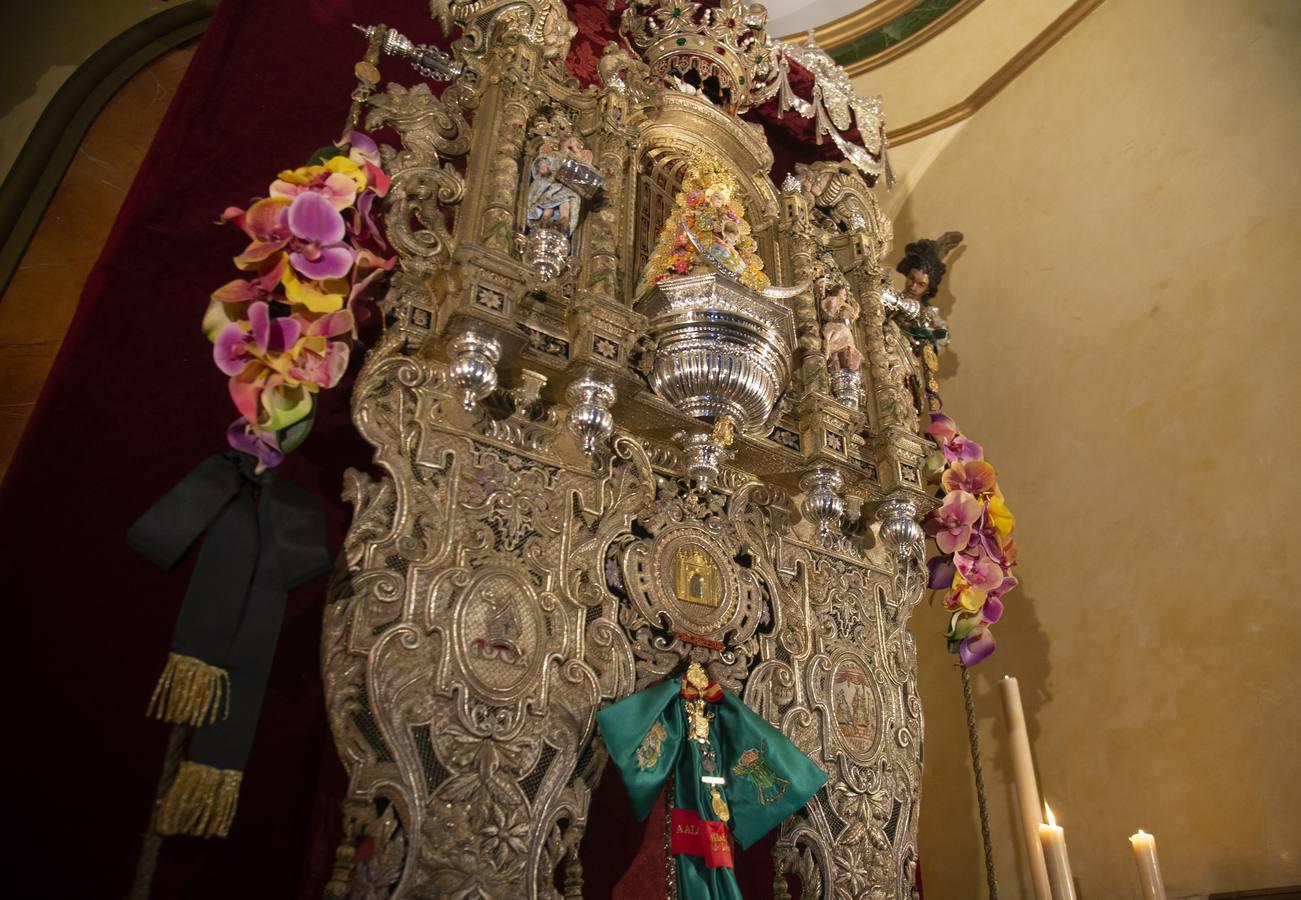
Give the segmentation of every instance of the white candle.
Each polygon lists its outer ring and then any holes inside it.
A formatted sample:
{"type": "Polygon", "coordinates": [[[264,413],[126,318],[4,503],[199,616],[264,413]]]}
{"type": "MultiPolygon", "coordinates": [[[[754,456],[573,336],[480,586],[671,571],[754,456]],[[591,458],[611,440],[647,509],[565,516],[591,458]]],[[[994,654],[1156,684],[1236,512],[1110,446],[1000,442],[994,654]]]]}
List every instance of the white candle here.
{"type": "Polygon", "coordinates": [[[1129,837],[1135,857],[1142,889],[1141,894],[1144,900],[1166,900],[1167,896],[1164,887],[1156,851],[1154,837],[1141,829],[1135,834],[1129,837]]]}
{"type": "Polygon", "coordinates": [[[1035,900],[1053,900],[1037,826],[1041,823],[1040,803],[1023,711],[1016,678],[1004,677],[1000,684],[1008,731],[1016,792],[1021,814],[1023,840],[1030,867],[1035,900]]]}
{"type": "Polygon", "coordinates": [[[1051,888],[1053,900],[1077,900],[1064,836],[1064,829],[1056,824],[1049,806],[1045,803],[1048,822],[1038,826],[1040,840],[1051,888]]]}

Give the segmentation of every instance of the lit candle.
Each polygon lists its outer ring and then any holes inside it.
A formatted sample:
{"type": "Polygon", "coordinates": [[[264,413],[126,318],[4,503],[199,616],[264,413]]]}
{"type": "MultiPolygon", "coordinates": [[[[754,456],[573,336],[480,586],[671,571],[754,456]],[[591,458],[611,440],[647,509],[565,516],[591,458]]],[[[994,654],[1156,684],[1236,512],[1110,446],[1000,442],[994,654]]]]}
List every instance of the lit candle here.
{"type": "Polygon", "coordinates": [[[1011,677],[1003,677],[1000,686],[1007,724],[1015,787],[1021,814],[1023,840],[1031,871],[1032,883],[1036,900],[1052,900],[1051,890],[1037,827],[1041,821],[1040,802],[1017,680],[1011,677]]]}
{"type": "Polygon", "coordinates": [[[1135,834],[1129,837],[1135,857],[1142,889],[1141,894],[1144,900],[1167,900],[1156,851],[1154,837],[1141,829],[1135,834]]]}
{"type": "Polygon", "coordinates": [[[1056,824],[1050,808],[1045,802],[1048,822],[1038,826],[1040,842],[1051,887],[1053,900],[1077,900],[1064,836],[1064,829],[1056,824]]]}

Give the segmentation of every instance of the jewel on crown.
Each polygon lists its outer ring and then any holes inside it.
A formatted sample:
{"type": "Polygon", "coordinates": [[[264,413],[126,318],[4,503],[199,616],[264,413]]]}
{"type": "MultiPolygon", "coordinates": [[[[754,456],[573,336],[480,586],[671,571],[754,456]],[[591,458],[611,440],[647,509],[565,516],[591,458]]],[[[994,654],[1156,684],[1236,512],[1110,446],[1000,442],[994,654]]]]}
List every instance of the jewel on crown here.
{"type": "Polygon", "coordinates": [[[620,30],[647,62],[653,74],[681,92],[701,95],[730,112],[742,113],[771,96],[776,88],[777,69],[770,40],[766,32],[767,7],[726,0],[716,6],[682,0],[632,0],[622,14],[620,30]]]}

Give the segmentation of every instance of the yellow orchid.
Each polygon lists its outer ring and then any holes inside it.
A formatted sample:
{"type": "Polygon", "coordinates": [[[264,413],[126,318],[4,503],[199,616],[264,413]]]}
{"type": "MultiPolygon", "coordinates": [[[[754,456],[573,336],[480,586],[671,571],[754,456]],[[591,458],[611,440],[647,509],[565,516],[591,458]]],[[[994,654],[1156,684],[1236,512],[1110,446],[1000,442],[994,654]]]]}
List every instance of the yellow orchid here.
{"type": "Polygon", "coordinates": [[[987,512],[987,520],[995,528],[1000,544],[1005,545],[1014,529],[1016,522],[1014,516],[1006,504],[1001,489],[996,488],[988,501],[987,512]]]}
{"type": "Polygon", "coordinates": [[[333,156],[323,163],[282,171],[270,187],[270,197],[294,198],[303,193],[319,193],[327,199],[335,209],[341,210],[352,206],[358,194],[366,189],[368,183],[365,171],[357,163],[345,156],[333,156]]]}
{"type": "Polygon", "coordinates": [[[947,609],[954,610],[960,609],[972,613],[979,611],[984,605],[987,592],[973,587],[969,584],[960,572],[955,572],[953,582],[949,594],[945,597],[944,604],[947,609]]]}
{"type": "Polygon", "coordinates": [[[342,309],[349,284],[343,279],[329,279],[322,281],[301,281],[296,275],[292,266],[287,266],[284,270],[282,277],[286,298],[290,304],[303,306],[312,313],[329,313],[342,309]]]}

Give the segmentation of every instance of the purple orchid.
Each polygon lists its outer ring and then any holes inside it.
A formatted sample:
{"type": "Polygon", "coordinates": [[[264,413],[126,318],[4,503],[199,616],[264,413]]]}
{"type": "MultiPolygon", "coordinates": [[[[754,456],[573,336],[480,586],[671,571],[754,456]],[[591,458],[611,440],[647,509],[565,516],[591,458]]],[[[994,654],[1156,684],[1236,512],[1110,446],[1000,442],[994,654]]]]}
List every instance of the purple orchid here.
{"type": "Polygon", "coordinates": [[[978,664],[995,651],[995,640],[991,631],[986,624],[977,624],[961,641],[958,652],[963,666],[970,667],[978,664]]]}
{"type": "Polygon", "coordinates": [[[247,418],[241,416],[231,424],[227,431],[227,441],[232,448],[255,457],[258,461],[258,471],[277,466],[283,461],[284,455],[280,448],[275,433],[260,431],[250,424],[247,418]]]}
{"type": "Polygon", "coordinates": [[[938,590],[951,588],[956,571],[956,567],[953,556],[947,555],[938,555],[930,558],[927,562],[929,576],[927,585],[928,589],[938,590]]]}
{"type": "Polygon", "coordinates": [[[297,195],[288,208],[287,221],[293,238],[290,242],[290,262],[294,269],[309,279],[341,278],[348,274],[354,262],[354,252],[343,240],[347,229],[342,215],[325,197],[317,193],[308,192],[297,195]]]}

